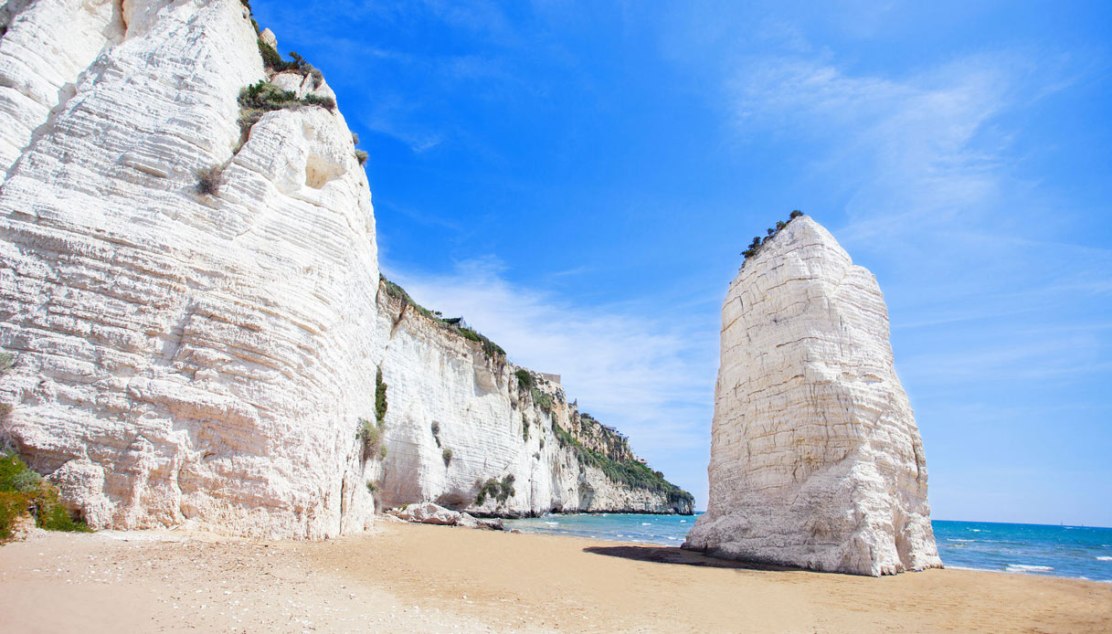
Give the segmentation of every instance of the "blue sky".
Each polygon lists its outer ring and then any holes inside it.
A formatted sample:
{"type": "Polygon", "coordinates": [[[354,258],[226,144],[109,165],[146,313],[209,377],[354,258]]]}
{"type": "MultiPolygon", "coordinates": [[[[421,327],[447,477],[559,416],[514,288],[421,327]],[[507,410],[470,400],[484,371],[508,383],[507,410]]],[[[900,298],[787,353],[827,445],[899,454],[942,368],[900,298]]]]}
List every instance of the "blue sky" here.
{"type": "Polygon", "coordinates": [[[857,261],[874,271],[888,299],[897,367],[914,406],[926,447],[934,518],[1112,525],[1112,3],[1104,2],[700,2],[386,2],[253,0],[257,20],[277,33],[283,54],[295,49],[323,71],[366,152],[384,271],[427,306],[460,315],[504,346],[514,362],[563,375],[565,387],[583,408],[630,435],[634,449],[705,503],[710,423],[717,362],[720,303],[751,237],[798,207],[827,226],[857,261]]]}

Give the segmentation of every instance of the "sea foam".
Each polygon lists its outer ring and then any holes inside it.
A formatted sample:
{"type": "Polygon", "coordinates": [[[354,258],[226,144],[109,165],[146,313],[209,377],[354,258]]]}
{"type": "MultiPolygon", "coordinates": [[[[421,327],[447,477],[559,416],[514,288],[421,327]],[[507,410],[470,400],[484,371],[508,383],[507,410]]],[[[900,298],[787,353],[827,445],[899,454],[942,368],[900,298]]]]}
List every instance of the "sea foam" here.
{"type": "Polygon", "coordinates": [[[1037,565],[1015,564],[1008,564],[1005,571],[1012,572],[1050,572],[1054,570],[1054,568],[1049,566],[1037,565]]]}

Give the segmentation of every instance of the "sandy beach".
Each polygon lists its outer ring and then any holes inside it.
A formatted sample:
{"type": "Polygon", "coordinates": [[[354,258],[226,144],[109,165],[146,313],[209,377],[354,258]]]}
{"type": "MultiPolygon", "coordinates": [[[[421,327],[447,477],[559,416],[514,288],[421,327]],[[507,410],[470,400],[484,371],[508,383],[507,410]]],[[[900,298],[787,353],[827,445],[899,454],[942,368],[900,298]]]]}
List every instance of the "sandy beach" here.
{"type": "Polygon", "coordinates": [[[787,570],[749,568],[673,549],[570,538],[384,523],[373,533],[323,542],[267,542],[171,532],[80,535],[49,533],[0,547],[0,614],[5,632],[180,632],[519,631],[746,632],[1112,632],[1112,584],[962,570],[939,570],[877,579],[787,570]]]}

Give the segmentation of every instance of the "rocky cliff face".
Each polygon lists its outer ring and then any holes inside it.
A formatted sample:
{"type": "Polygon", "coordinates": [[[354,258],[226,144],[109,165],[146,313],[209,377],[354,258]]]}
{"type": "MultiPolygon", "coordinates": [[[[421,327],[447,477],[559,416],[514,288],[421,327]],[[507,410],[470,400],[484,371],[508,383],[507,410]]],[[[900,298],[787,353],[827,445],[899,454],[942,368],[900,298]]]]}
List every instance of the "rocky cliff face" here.
{"type": "Polygon", "coordinates": [[[853,262],[826,229],[804,216],[792,221],[745,263],[729,290],[723,309],[720,365],[714,414],[708,509],[689,533],[685,547],[705,550],[717,556],[868,575],[888,574],[941,566],[928,516],[926,464],[918,431],[907,397],[894,370],[886,306],[874,276],[853,262]]]}
{"type": "MultiPolygon", "coordinates": [[[[192,522],[214,529],[248,535],[319,538],[363,529],[373,520],[376,481],[397,500],[461,490],[479,480],[513,473],[520,483],[502,503],[507,510],[541,509],[569,489],[563,481],[528,486],[548,464],[530,458],[539,448],[511,456],[498,435],[515,424],[505,367],[483,375],[464,345],[423,335],[409,321],[382,314],[371,195],[349,131],[326,83],[307,69],[266,68],[248,10],[236,0],[177,2],[166,0],[9,0],[0,9],[0,346],[17,356],[0,385],[0,441],[9,443],[60,486],[64,495],[93,527],[140,528],[192,522]],[[375,421],[376,376],[381,372],[392,387],[386,458],[369,454],[363,420],[375,421]],[[420,459],[406,457],[405,445],[430,428],[428,416],[444,422],[443,438],[457,444],[459,460],[443,473],[430,470],[442,455],[417,444],[420,459]],[[240,91],[262,80],[272,81],[245,109],[240,91]],[[453,399],[422,402],[440,391],[453,399]],[[453,418],[451,406],[475,408],[453,418]]],[[[607,499],[624,500],[618,485],[607,499]]]]}
{"type": "Polygon", "coordinates": [[[369,191],[342,116],[317,106],[266,113],[244,140],[237,122],[239,90],[265,76],[251,22],[238,2],[71,2],[39,0],[14,15],[0,43],[0,118],[5,174],[0,200],[0,344],[17,355],[16,366],[3,382],[2,399],[13,406],[3,431],[40,471],[50,474],[93,526],[131,528],[173,524],[189,519],[247,534],[322,537],[367,525],[374,510],[351,439],[358,415],[373,409],[374,316],[378,274],[369,191]],[[222,173],[218,194],[199,194],[197,171],[215,167],[222,173]]]}
{"type": "Polygon", "coordinates": [[[414,305],[404,294],[387,292],[386,282],[379,296],[379,331],[386,334],[382,368],[387,404],[382,433],[387,451],[375,484],[381,505],[396,506],[427,500],[478,515],[520,516],[541,514],[548,511],[692,513],[692,498],[646,467],[631,453],[626,439],[569,404],[562,389],[541,375],[507,363],[504,355],[492,343],[468,339],[460,330],[414,305]]]}

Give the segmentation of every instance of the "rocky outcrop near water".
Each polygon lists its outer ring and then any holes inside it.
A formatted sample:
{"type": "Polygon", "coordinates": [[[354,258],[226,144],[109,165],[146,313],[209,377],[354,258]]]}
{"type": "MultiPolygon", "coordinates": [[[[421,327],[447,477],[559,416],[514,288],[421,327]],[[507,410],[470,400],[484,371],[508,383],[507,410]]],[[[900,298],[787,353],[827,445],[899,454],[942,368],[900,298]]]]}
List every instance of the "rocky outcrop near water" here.
{"type": "Polygon", "coordinates": [[[830,233],[809,217],[799,216],[763,242],[755,241],[739,274],[729,288],[722,312],[721,355],[713,422],[709,506],[688,535],[685,546],[720,557],[874,576],[941,566],[929,520],[926,461],[912,410],[894,368],[886,304],[873,275],[854,263],[830,233]]]}
{"type": "Polygon", "coordinates": [[[538,415],[533,401],[515,392],[516,376],[504,360],[488,366],[472,341],[434,325],[427,333],[380,293],[374,218],[362,156],[323,76],[302,60],[282,60],[269,33],[260,34],[245,4],[231,0],[9,1],[0,8],[0,343],[15,361],[0,381],[0,444],[8,444],[59,487],[66,502],[94,528],[145,528],[190,523],[221,532],[271,537],[322,538],[365,529],[386,502],[439,498],[458,507],[497,514],[566,509],[667,508],[667,493],[595,474],[613,466],[589,454],[558,450],[554,428],[575,418],[564,402],[538,415]],[[449,464],[430,431],[434,421],[455,453],[449,464]],[[531,441],[523,440],[522,421],[537,426],[531,441]]]}

